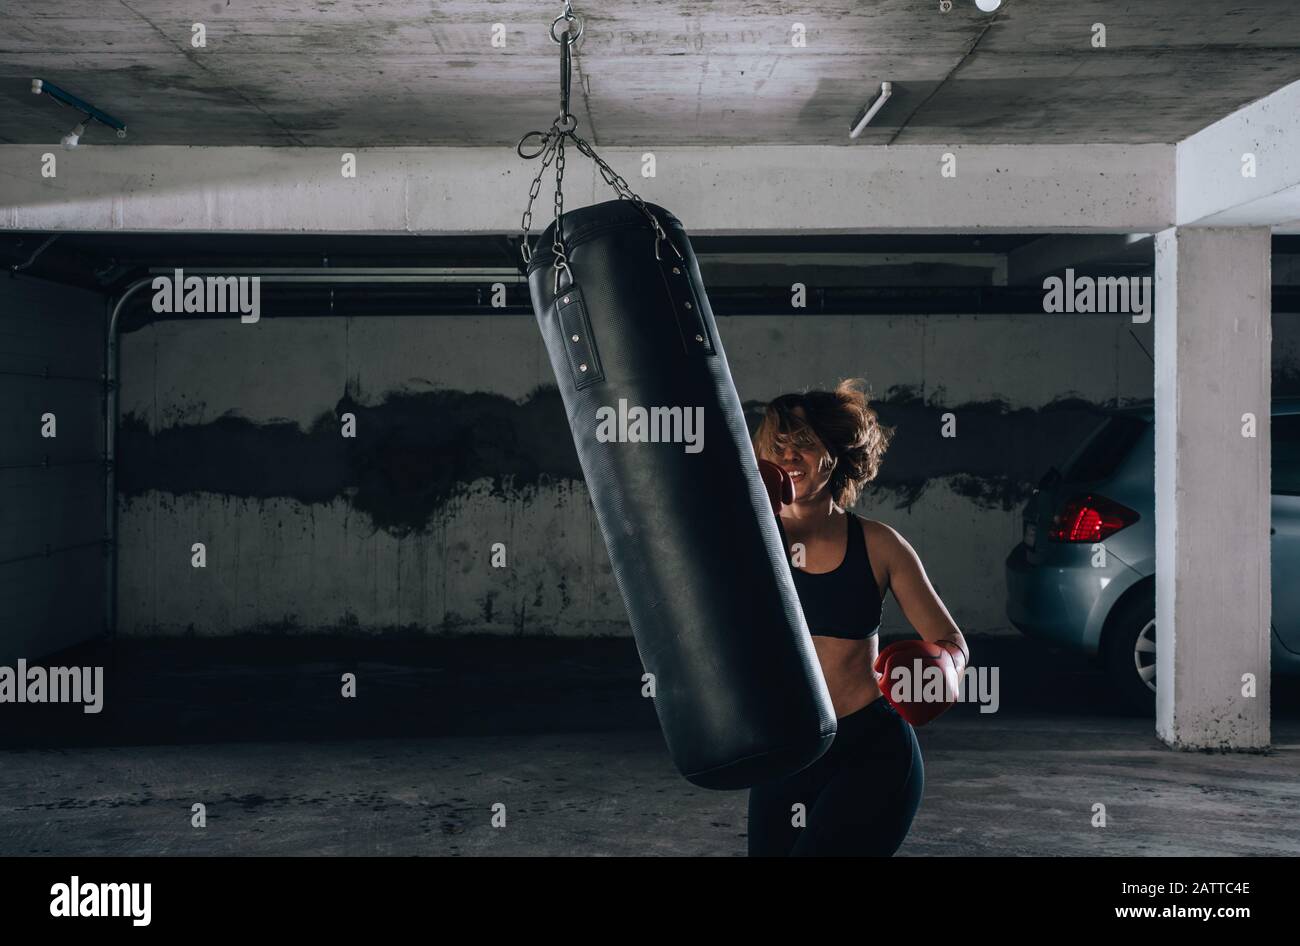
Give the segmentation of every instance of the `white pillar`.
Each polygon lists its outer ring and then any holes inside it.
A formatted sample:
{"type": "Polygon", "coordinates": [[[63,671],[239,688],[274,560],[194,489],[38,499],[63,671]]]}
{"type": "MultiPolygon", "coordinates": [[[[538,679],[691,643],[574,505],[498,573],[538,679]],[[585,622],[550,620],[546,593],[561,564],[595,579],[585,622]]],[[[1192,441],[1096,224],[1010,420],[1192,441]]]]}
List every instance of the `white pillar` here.
{"type": "Polygon", "coordinates": [[[1157,682],[1156,734],[1172,748],[1249,750],[1266,748],[1270,741],[1270,366],[1270,229],[1174,228],[1161,231],[1156,238],[1155,411],[1157,682]]]}

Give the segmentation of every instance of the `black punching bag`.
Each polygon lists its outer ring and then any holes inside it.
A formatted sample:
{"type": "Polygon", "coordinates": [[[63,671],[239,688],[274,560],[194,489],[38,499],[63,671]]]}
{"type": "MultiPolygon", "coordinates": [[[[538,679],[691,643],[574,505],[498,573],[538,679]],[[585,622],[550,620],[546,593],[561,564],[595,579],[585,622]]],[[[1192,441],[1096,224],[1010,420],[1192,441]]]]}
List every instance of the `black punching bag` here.
{"type": "Polygon", "coordinates": [[[557,294],[553,222],[542,236],[527,269],[532,302],[546,344],[589,490],[645,670],[654,677],[655,706],[670,754],[684,778],[704,788],[737,789],[794,773],[816,760],[835,738],[836,718],[804,618],[694,254],[681,222],[661,208],[621,198],[568,212],[562,216],[563,256],[557,294]],[[637,409],[663,423],[636,425],[637,409]],[[701,418],[701,430],[686,421],[701,418]]]}

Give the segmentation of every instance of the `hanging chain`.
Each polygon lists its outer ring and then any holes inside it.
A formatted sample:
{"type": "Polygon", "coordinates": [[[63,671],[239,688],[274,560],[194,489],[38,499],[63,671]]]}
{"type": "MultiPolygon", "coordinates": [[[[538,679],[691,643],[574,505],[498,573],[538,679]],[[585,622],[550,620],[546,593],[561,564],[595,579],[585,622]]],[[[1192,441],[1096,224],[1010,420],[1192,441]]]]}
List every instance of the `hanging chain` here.
{"type": "MultiPolygon", "coordinates": [[[[532,255],[528,240],[532,222],[532,205],[539,194],[543,176],[556,155],[559,137],[551,133],[541,136],[542,142],[538,153],[526,157],[534,158],[540,155],[543,156],[542,164],[530,187],[527,205],[522,217],[521,224],[523,233],[521,247],[521,252],[525,266],[529,263],[532,255]]],[[[523,139],[519,144],[522,148],[523,139]]]]}
{"type": "Polygon", "coordinates": [[[524,135],[517,144],[516,151],[525,161],[542,157],[542,164],[530,187],[528,201],[521,222],[522,231],[521,254],[526,267],[531,261],[533,253],[528,242],[533,217],[532,212],[533,203],[540,193],[541,181],[548,167],[554,162],[556,178],[554,205],[555,216],[552,249],[555,259],[554,291],[558,295],[561,270],[566,272],[572,285],[573,276],[564,247],[562,224],[564,209],[562,186],[565,167],[565,138],[570,139],[581,153],[596,164],[604,181],[613,188],[620,199],[629,199],[650,223],[655,234],[655,258],[662,261],[661,244],[667,241],[679,260],[684,258],[680,250],[667,236],[660,222],[622,176],[615,172],[576,131],[576,119],[569,111],[569,96],[571,69],[571,48],[581,36],[585,28],[584,22],[573,13],[569,0],[564,0],[562,13],[553,21],[550,34],[553,41],[561,45],[561,107],[559,115],[546,132],[532,131],[524,135]],[[525,154],[525,142],[534,137],[538,139],[535,149],[525,154]],[[562,21],[567,21],[563,38],[556,35],[556,26],[562,21]],[[577,21],[576,33],[572,26],[577,21]]]}
{"type": "Polygon", "coordinates": [[[554,207],[555,215],[552,251],[555,258],[554,266],[555,268],[553,293],[558,296],[561,270],[567,273],[571,285],[573,280],[572,272],[569,268],[563,242],[562,224],[563,216],[563,194],[562,187],[565,164],[565,154],[564,133],[558,137],[558,155],[556,161],[556,185],[554,199],[554,207]]]}
{"type": "MultiPolygon", "coordinates": [[[[629,199],[649,221],[656,234],[655,252],[656,260],[662,260],[660,245],[667,237],[659,221],[649,210],[640,196],[633,191],[624,178],[612,169],[594,150],[589,143],[575,132],[567,133],[574,141],[580,152],[592,160],[597,166],[604,180],[618,193],[619,199],[629,199]]],[[[672,242],[668,241],[679,259],[683,258],[681,252],[672,242]]]]}

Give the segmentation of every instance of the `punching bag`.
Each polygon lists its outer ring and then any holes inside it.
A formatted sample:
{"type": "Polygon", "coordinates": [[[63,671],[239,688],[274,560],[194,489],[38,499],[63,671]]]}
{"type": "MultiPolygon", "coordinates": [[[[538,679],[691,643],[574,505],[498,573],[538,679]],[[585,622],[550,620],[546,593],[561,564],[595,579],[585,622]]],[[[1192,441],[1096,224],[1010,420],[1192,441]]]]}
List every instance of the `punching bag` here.
{"type": "Polygon", "coordinates": [[[737,789],[794,773],[815,761],[835,738],[836,718],[804,618],[693,250],[680,221],[661,207],[620,198],[562,214],[560,256],[553,251],[555,222],[544,232],[528,265],[529,292],[564,404],[579,458],[645,672],[653,676],[654,704],[671,757],[684,778],[704,788],[737,789]]]}

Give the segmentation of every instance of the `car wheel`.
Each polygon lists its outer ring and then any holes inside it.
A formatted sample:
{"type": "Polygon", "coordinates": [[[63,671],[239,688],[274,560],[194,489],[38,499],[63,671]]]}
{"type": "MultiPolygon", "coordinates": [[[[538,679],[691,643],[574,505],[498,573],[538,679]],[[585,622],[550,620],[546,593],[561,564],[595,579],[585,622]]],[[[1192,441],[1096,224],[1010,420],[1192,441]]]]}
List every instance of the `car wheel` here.
{"type": "Polygon", "coordinates": [[[1156,686],[1156,633],[1154,594],[1141,596],[1129,602],[1115,617],[1107,636],[1105,661],[1108,677],[1121,700],[1128,709],[1145,713],[1154,713],[1156,686]]]}

